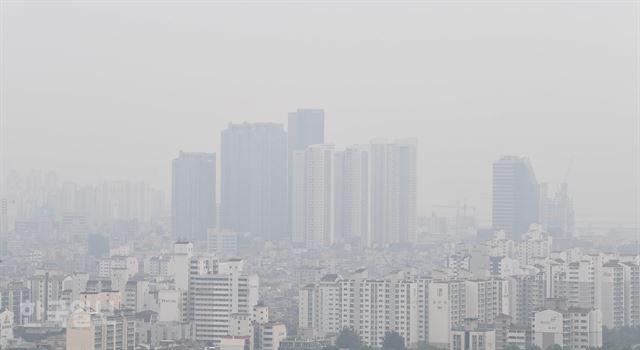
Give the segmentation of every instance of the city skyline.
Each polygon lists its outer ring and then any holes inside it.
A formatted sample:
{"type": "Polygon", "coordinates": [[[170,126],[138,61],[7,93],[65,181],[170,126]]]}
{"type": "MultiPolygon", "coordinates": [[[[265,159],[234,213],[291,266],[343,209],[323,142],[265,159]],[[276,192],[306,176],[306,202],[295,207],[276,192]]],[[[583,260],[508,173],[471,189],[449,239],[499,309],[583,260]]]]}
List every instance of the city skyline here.
{"type": "MultiPolygon", "coordinates": [[[[489,177],[489,187],[485,186],[484,191],[488,192],[487,195],[480,198],[471,199],[467,197],[461,198],[456,198],[452,195],[447,197],[449,198],[443,202],[434,202],[430,205],[425,204],[425,198],[418,196],[418,203],[424,203],[419,208],[419,215],[424,216],[429,215],[433,212],[438,212],[437,208],[446,205],[452,205],[458,202],[463,202],[471,205],[476,208],[480,208],[481,213],[478,218],[483,224],[491,224],[491,186],[489,177]]],[[[634,217],[607,217],[588,215],[576,209],[576,216],[579,222],[589,222],[596,223],[603,222],[629,224],[638,223],[634,217]]],[[[571,157],[563,166],[567,166],[564,171],[560,171],[552,178],[556,181],[549,181],[548,178],[541,178],[541,183],[546,183],[550,185],[549,189],[553,191],[561,189],[562,185],[572,172],[572,168],[575,167],[575,157],[571,157]]],[[[127,179],[99,178],[102,180],[96,179],[85,179],[85,181],[70,180],[74,177],[66,178],[66,182],[73,182],[81,185],[90,184],[97,182],[116,181],[127,181],[127,179]]],[[[159,186],[170,199],[171,187],[171,170],[164,169],[169,176],[169,182],[159,186]]],[[[31,168],[27,169],[9,169],[8,173],[17,172],[23,175],[33,170],[44,171],[55,171],[52,169],[44,169],[31,168]]],[[[518,156],[530,158],[526,155],[507,152],[500,154],[490,161],[494,162],[497,158],[505,156],[518,156]]],[[[328,144],[334,145],[339,149],[345,149],[351,146],[349,144],[339,145],[329,142],[328,144]]],[[[221,146],[209,149],[214,153],[221,153],[221,146]]],[[[216,178],[222,177],[219,164],[216,168],[216,178]]],[[[371,138],[363,144],[366,144],[378,140],[390,138],[379,138],[371,138]]],[[[218,181],[216,185],[216,192],[221,194],[220,182],[218,181]]],[[[491,164],[485,165],[488,169],[487,174],[491,173],[491,164]]],[[[142,181],[157,186],[156,181],[142,181]]],[[[217,194],[217,204],[221,203],[221,196],[217,194]]],[[[189,151],[204,153],[202,150],[196,150],[194,149],[189,151]]],[[[576,207],[581,207],[584,203],[577,202],[576,207]]],[[[536,158],[532,162],[540,163],[536,158]]],[[[423,158],[422,161],[430,161],[423,158]]],[[[248,123],[244,121],[239,124],[248,123]]],[[[632,195],[635,193],[631,192],[628,194],[632,195]]],[[[568,181],[570,184],[574,181],[568,181]]]]}
{"type": "MultiPolygon", "coordinates": [[[[565,207],[570,203],[570,208],[560,209],[556,208],[555,210],[570,210],[572,216],[574,215],[572,195],[569,197],[568,187],[569,183],[565,181],[554,183],[550,183],[546,181],[540,181],[535,183],[540,187],[538,190],[543,192],[538,193],[540,203],[532,204],[532,208],[543,205],[550,206],[561,206],[565,207]],[[554,193],[556,197],[548,197],[549,193],[554,193]],[[556,203],[562,198],[564,198],[564,202],[556,203]]],[[[96,185],[92,182],[84,183],[79,183],[64,179],[58,183],[59,178],[57,173],[53,171],[43,171],[40,169],[31,169],[25,172],[19,172],[15,170],[10,170],[7,179],[9,185],[17,185],[17,181],[29,180],[30,175],[43,176],[45,181],[50,181],[53,176],[56,185],[69,186],[81,188],[96,185]]],[[[466,207],[472,208],[475,216],[476,210],[476,206],[473,205],[469,206],[469,201],[463,201],[457,200],[449,205],[434,204],[429,210],[417,213],[417,216],[425,217],[434,214],[449,216],[445,208],[466,207]]],[[[214,164],[213,179],[214,187],[213,191],[216,196],[214,216],[213,220],[218,222],[219,208],[222,202],[221,195],[216,195],[221,192],[221,184],[218,180],[221,176],[220,165],[215,160],[216,153],[211,153],[214,157],[214,164]]],[[[380,138],[376,139],[372,139],[368,145],[347,145],[343,147],[337,147],[333,144],[309,144],[309,146],[329,146],[339,152],[343,152],[347,155],[365,146],[369,147],[378,143],[388,142],[387,139],[380,138]]],[[[504,155],[492,162],[493,166],[494,182],[487,187],[491,192],[495,186],[495,169],[496,163],[503,159],[525,159],[528,163],[528,168],[533,169],[528,157],[523,157],[516,155],[504,155]]],[[[578,222],[585,223],[608,224],[620,224],[624,226],[636,223],[632,220],[612,220],[586,219],[578,222]]],[[[495,210],[490,210],[485,216],[481,215],[475,217],[478,222],[486,227],[494,226],[495,218],[494,216],[495,210]]],[[[576,223],[572,219],[571,223],[565,222],[557,222],[553,223],[557,229],[567,230],[567,224],[572,226],[576,223]]],[[[237,125],[283,125],[276,123],[249,123],[245,122],[237,125]]],[[[530,221],[532,223],[544,223],[550,218],[540,216],[538,219],[530,221]]],[[[169,201],[171,201],[171,193],[173,190],[170,185],[168,192],[162,191],[169,201]]],[[[495,205],[495,190],[490,199],[490,207],[495,205]]],[[[117,183],[121,182],[126,183],[127,181],[121,180],[115,181],[111,180],[101,181],[106,184],[110,182],[117,183]]],[[[185,152],[181,150],[180,153],[189,154],[208,154],[203,152],[185,152]]],[[[543,208],[541,207],[534,210],[550,210],[550,208],[543,208]]],[[[551,218],[557,221],[562,219],[556,217],[551,218]]],[[[139,184],[150,185],[146,181],[139,184]]],[[[415,145],[415,139],[409,141],[415,145]]],[[[292,163],[290,171],[296,165],[292,163]]],[[[37,181],[43,181],[39,177],[37,181]]],[[[7,195],[12,196],[11,191],[7,195]]],[[[20,186],[25,186],[23,182],[20,186]]],[[[547,212],[547,216],[552,215],[547,212]]],[[[366,151],[370,152],[370,148],[366,151]]],[[[520,227],[526,227],[526,225],[520,227]]]]}
{"type": "MultiPolygon", "coordinates": [[[[454,207],[454,201],[458,207],[461,202],[466,206],[472,203],[471,206],[477,214],[476,207],[482,207],[482,204],[479,205],[474,202],[468,200],[452,199],[451,203],[443,204],[434,204],[428,208],[422,208],[418,211],[417,216],[427,216],[435,213],[449,215],[441,210],[446,207],[454,207]]],[[[567,168],[563,179],[551,183],[542,178],[538,183],[544,186],[545,195],[550,189],[557,195],[567,191],[567,179],[571,171],[573,159],[567,164],[567,168]]],[[[595,218],[591,217],[577,220],[583,223],[619,223],[624,225],[635,224],[637,220],[602,219],[598,217],[595,218]]],[[[221,192],[221,181],[215,181],[222,177],[220,164],[216,163],[214,175],[216,201],[215,205],[219,205],[222,203],[221,192]]],[[[490,209],[476,216],[480,224],[487,226],[492,226],[493,221],[492,216],[493,210],[490,209]]],[[[289,113],[289,122],[292,121],[292,115],[305,115],[299,113],[307,111],[316,112],[321,112],[323,123],[324,121],[324,111],[320,109],[296,109],[298,111],[289,113]]],[[[228,126],[235,125],[279,125],[284,126],[284,124],[268,122],[266,123],[248,123],[247,121],[237,124],[229,123],[228,126]]],[[[30,172],[39,171],[43,169],[30,169],[29,171],[23,172],[18,172],[15,170],[10,170],[8,175],[12,176],[15,174],[19,176],[26,175],[30,172]]],[[[343,145],[337,146],[332,143],[324,143],[330,145],[338,150],[349,150],[354,145],[343,145]]],[[[388,138],[372,138],[366,144],[374,144],[377,142],[386,142],[388,138]]],[[[73,184],[74,186],[91,185],[93,182],[82,183],[78,183],[65,179],[64,183],[73,184]]],[[[511,154],[502,155],[498,158],[507,158],[511,157],[522,158],[529,158],[529,157],[511,154]]],[[[284,129],[287,139],[289,137],[287,149],[291,146],[291,140],[287,129],[284,129]]],[[[165,191],[170,201],[172,189],[170,184],[169,188],[165,191]]],[[[487,207],[492,207],[492,194],[489,192],[489,202],[487,207]]],[[[491,193],[493,185],[490,184],[487,188],[491,193]]],[[[221,153],[221,147],[217,147],[217,153],[221,153]]],[[[416,139],[412,139],[412,143],[417,144],[416,139]]],[[[497,158],[491,161],[494,163],[499,160],[497,158]]],[[[214,216],[218,216],[218,210],[216,210],[214,216]]],[[[188,153],[205,153],[203,152],[185,152],[188,153]]],[[[420,202],[420,196],[417,201],[420,202]]],[[[103,182],[108,182],[108,179],[103,182]]],[[[572,192],[572,197],[575,195],[572,192]]],[[[317,138],[319,136],[313,136],[317,138]]],[[[211,154],[217,154],[215,152],[211,154]]],[[[58,175],[55,172],[53,174],[58,175]]]]}
{"type": "Polygon", "coordinates": [[[259,0],[239,1],[217,0],[0,0],[0,350],[640,350],[640,1],[432,0],[259,0]]]}
{"type": "Polygon", "coordinates": [[[82,183],[121,179],[144,180],[168,193],[171,184],[167,163],[179,150],[219,153],[219,132],[230,122],[287,122],[288,113],[300,108],[322,108],[325,112],[325,142],[339,146],[366,143],[375,138],[417,138],[421,165],[418,201],[419,214],[428,215],[433,206],[468,201],[488,223],[491,214],[490,163],[502,155],[513,154],[530,157],[542,182],[561,183],[568,172],[577,216],[580,221],[599,220],[633,221],[637,219],[638,135],[634,101],[637,89],[634,47],[633,12],[624,3],[597,8],[572,4],[542,5],[532,8],[513,5],[464,7],[420,5],[360,7],[356,5],[333,8],[316,4],[305,7],[292,6],[288,17],[270,6],[248,9],[242,6],[135,7],[111,5],[99,14],[88,5],[30,7],[9,1],[2,16],[7,25],[4,54],[6,98],[2,136],[2,169],[55,169],[63,178],[82,183]],[[156,47],[156,33],[166,33],[166,45],[177,48],[168,52],[156,47]],[[139,18],[147,20],[144,28],[138,26],[139,18]],[[96,87],[90,97],[86,87],[96,87]],[[83,25],[87,34],[75,31],[83,25]],[[378,23],[398,23],[380,27],[378,23]],[[110,25],[117,19],[122,26],[110,25]]]}

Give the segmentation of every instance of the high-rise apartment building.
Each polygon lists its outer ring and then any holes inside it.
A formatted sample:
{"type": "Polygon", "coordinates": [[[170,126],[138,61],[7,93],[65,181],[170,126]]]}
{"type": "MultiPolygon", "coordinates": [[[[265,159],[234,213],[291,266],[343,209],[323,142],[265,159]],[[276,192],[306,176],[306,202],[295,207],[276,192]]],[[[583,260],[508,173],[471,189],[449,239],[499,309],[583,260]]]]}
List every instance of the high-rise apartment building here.
{"type": "Polygon", "coordinates": [[[370,223],[371,218],[370,213],[370,154],[368,146],[358,145],[345,148],[340,159],[341,175],[341,211],[339,233],[343,241],[359,243],[365,246],[371,246],[370,223]]]}
{"type": "Polygon", "coordinates": [[[245,123],[241,124],[230,124],[221,134],[221,227],[241,233],[248,232],[266,239],[283,239],[288,237],[287,170],[287,135],[282,124],[270,123],[245,123]]]}
{"type": "Polygon", "coordinates": [[[510,314],[510,285],[504,279],[442,280],[433,280],[429,278],[417,277],[411,269],[400,271],[384,278],[368,278],[366,268],[356,270],[348,279],[338,274],[328,274],[321,278],[319,282],[302,287],[299,292],[299,331],[310,336],[322,336],[339,333],[342,329],[349,328],[358,334],[366,345],[380,348],[385,333],[395,331],[403,337],[408,348],[414,346],[421,342],[426,342],[439,347],[448,347],[451,339],[451,329],[462,326],[467,319],[474,319],[483,324],[494,324],[501,314],[510,314]]]}
{"type": "Polygon", "coordinates": [[[329,246],[335,242],[346,242],[369,245],[370,240],[369,229],[369,183],[368,150],[367,146],[355,146],[339,151],[330,145],[311,145],[306,150],[294,152],[292,167],[292,242],[303,243],[311,247],[329,246]]]}
{"type": "Polygon", "coordinates": [[[285,324],[281,322],[255,322],[255,328],[254,333],[255,345],[254,349],[259,350],[278,350],[281,341],[287,337],[287,332],[285,324]]]}
{"type": "Polygon", "coordinates": [[[534,311],[540,308],[544,305],[544,301],[546,297],[546,276],[542,267],[537,268],[532,268],[528,274],[514,275],[506,278],[510,292],[510,309],[511,322],[523,325],[532,325],[534,311]]]}
{"type": "Polygon", "coordinates": [[[216,227],[216,154],[204,153],[196,153],[180,152],[178,158],[174,159],[172,165],[172,232],[175,238],[194,240],[205,240],[208,229],[216,227]]]}
{"type": "Polygon", "coordinates": [[[534,344],[543,349],[546,349],[552,346],[557,345],[563,349],[576,350],[602,347],[602,316],[600,310],[594,309],[571,307],[567,306],[563,300],[548,299],[545,307],[535,313],[532,328],[532,338],[534,344]]]}
{"type": "Polygon", "coordinates": [[[33,306],[29,321],[34,322],[39,322],[53,320],[60,321],[56,319],[57,312],[66,306],[62,304],[63,292],[63,282],[66,276],[57,274],[52,276],[48,271],[40,275],[32,275],[27,281],[27,286],[30,292],[29,299],[33,306]]]}
{"type": "Polygon", "coordinates": [[[334,243],[335,237],[337,215],[340,211],[337,184],[340,180],[336,160],[339,154],[329,145],[313,145],[302,151],[295,151],[293,155],[292,190],[292,242],[297,243],[303,243],[310,247],[328,247],[334,243]]]}
{"type": "Polygon", "coordinates": [[[493,325],[484,324],[480,323],[473,319],[468,319],[463,325],[455,327],[451,332],[450,345],[449,349],[452,350],[496,350],[496,332],[493,328],[493,325]]]}
{"type": "Polygon", "coordinates": [[[371,145],[371,236],[373,244],[408,243],[416,241],[416,200],[417,182],[416,145],[411,142],[396,142],[392,143],[375,141],[371,145]]]}
{"type": "Polygon", "coordinates": [[[288,114],[288,124],[287,128],[288,140],[287,148],[288,156],[287,160],[288,174],[288,228],[293,242],[297,241],[293,238],[292,217],[294,208],[293,205],[293,189],[294,153],[298,151],[304,151],[309,145],[315,145],[324,144],[324,111],[321,109],[299,109],[288,114]]]}
{"type": "Polygon", "coordinates": [[[135,318],[132,314],[128,314],[118,310],[109,313],[93,312],[86,311],[82,308],[78,308],[71,313],[66,324],[66,350],[93,349],[116,350],[132,350],[136,349],[135,318]]]}
{"type": "Polygon", "coordinates": [[[258,275],[251,275],[244,272],[244,261],[236,258],[226,262],[218,262],[216,258],[209,256],[191,258],[189,277],[189,304],[188,308],[190,321],[194,324],[194,336],[197,341],[218,341],[229,334],[231,314],[250,313],[258,302],[258,275]]]}
{"type": "Polygon", "coordinates": [[[30,289],[22,282],[12,282],[0,289],[0,311],[12,311],[15,325],[21,325],[27,321],[29,316],[25,310],[24,305],[27,305],[30,299],[30,289]]]}
{"type": "Polygon", "coordinates": [[[425,306],[426,300],[418,298],[419,281],[393,276],[387,279],[369,279],[366,275],[366,270],[360,269],[349,278],[344,278],[337,274],[326,274],[317,284],[305,286],[300,290],[299,299],[299,329],[315,336],[322,336],[339,333],[343,329],[350,328],[360,336],[364,344],[375,347],[381,347],[384,336],[387,332],[395,331],[403,337],[408,348],[417,345],[424,333],[419,331],[419,325],[424,323],[419,320],[420,315],[419,310],[425,306]]]}
{"type": "Polygon", "coordinates": [[[538,185],[534,171],[528,159],[514,156],[506,156],[493,163],[493,188],[492,215],[493,229],[498,230],[504,230],[508,236],[517,240],[528,231],[530,224],[539,222],[539,204],[538,185]]]}

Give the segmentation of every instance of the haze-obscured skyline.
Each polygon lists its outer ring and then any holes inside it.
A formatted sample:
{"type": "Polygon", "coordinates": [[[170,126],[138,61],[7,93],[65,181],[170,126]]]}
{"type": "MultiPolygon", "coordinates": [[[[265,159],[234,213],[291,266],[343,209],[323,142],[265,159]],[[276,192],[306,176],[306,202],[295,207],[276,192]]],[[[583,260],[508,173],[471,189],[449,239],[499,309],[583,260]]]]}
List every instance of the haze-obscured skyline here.
{"type": "Polygon", "coordinates": [[[287,113],[301,107],[324,108],[326,116],[326,140],[339,146],[363,143],[378,137],[419,139],[419,214],[428,214],[434,204],[451,204],[460,199],[478,207],[479,220],[488,222],[491,200],[491,163],[505,153],[530,156],[539,181],[562,182],[570,164],[568,180],[579,220],[611,219],[635,220],[638,212],[638,8],[631,3],[581,4],[481,3],[475,6],[437,3],[364,6],[360,4],[276,3],[261,5],[193,2],[176,4],[166,2],[108,3],[95,1],[87,3],[69,2],[52,5],[6,2],[3,9],[3,79],[4,93],[3,168],[56,170],[65,181],[94,182],[110,179],[147,180],[169,192],[171,161],[181,151],[219,152],[219,135],[229,122],[266,121],[286,123],[287,113]]]}

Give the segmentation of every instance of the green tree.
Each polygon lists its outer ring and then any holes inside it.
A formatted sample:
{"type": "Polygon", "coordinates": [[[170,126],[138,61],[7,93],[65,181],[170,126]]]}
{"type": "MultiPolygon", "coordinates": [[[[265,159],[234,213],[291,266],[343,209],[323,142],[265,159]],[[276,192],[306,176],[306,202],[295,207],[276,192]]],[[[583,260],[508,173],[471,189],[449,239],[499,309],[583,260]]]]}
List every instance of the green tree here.
{"type": "Polygon", "coordinates": [[[388,332],[384,335],[382,350],[406,350],[404,339],[401,335],[396,332],[388,332]]]}
{"type": "Polygon", "coordinates": [[[340,349],[358,350],[362,350],[362,342],[360,336],[350,329],[344,328],[338,335],[336,342],[336,347],[340,349]]]}
{"type": "Polygon", "coordinates": [[[545,350],[562,350],[562,347],[560,345],[556,344],[550,346],[545,350]]]}
{"type": "Polygon", "coordinates": [[[540,347],[534,344],[530,345],[529,348],[528,346],[526,350],[543,350],[540,347]]]}

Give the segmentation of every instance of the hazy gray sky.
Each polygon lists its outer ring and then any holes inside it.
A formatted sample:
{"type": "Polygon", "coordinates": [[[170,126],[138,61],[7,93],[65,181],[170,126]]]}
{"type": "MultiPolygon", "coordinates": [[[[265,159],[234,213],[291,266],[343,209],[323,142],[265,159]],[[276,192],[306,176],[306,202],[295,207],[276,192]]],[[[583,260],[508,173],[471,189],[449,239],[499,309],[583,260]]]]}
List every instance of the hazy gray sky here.
{"type": "Polygon", "coordinates": [[[326,109],[326,139],[338,145],[363,143],[374,137],[419,138],[419,214],[429,213],[433,204],[450,204],[464,199],[477,206],[484,223],[490,214],[491,162],[504,153],[530,156],[540,181],[561,182],[573,158],[569,179],[578,219],[635,219],[638,211],[638,3],[601,2],[552,4],[490,2],[424,3],[361,2],[345,5],[314,2],[298,5],[290,3],[238,4],[197,1],[150,1],[26,2],[5,1],[2,13],[5,97],[2,166],[11,169],[53,169],[63,178],[83,182],[117,179],[147,180],[163,188],[169,188],[171,159],[180,151],[219,151],[219,134],[228,122],[255,121],[285,122],[287,112],[303,106],[326,109]]]}

